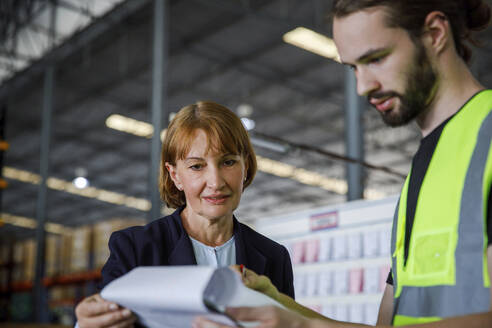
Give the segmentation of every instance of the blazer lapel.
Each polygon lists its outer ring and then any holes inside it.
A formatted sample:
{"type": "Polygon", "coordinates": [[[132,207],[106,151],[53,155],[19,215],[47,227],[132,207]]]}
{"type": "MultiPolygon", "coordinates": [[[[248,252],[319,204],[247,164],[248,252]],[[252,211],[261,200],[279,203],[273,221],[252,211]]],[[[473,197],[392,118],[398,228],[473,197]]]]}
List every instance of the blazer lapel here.
{"type": "Polygon", "coordinates": [[[234,219],[234,230],[236,253],[236,264],[242,264],[246,266],[246,268],[253,270],[256,274],[265,274],[267,264],[267,260],[264,255],[257,250],[247,239],[245,235],[242,227],[235,217],[234,219]]]}
{"type": "Polygon", "coordinates": [[[170,253],[168,260],[168,265],[195,265],[197,264],[191,241],[184,228],[182,224],[181,218],[177,210],[173,216],[173,220],[176,227],[175,234],[176,235],[172,236],[174,247],[170,253]]]}
{"type": "Polygon", "coordinates": [[[186,234],[183,234],[177,242],[168,259],[170,265],[195,265],[197,264],[194,253],[192,245],[190,240],[186,234]]]}

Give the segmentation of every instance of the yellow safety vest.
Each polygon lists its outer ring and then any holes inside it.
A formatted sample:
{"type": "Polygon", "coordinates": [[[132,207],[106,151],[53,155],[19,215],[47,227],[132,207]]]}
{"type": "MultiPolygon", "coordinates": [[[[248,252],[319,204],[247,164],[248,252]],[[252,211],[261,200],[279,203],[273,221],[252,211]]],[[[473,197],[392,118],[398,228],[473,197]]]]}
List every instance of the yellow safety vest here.
{"type": "Polygon", "coordinates": [[[492,90],[485,90],[472,97],[455,116],[451,118],[445,126],[436,146],[420,189],[416,206],[414,222],[410,239],[407,263],[404,266],[404,250],[406,211],[409,175],[404,185],[395,214],[392,237],[392,264],[394,300],[393,325],[398,326],[436,321],[449,317],[489,311],[490,307],[490,284],[487,266],[487,236],[486,221],[488,196],[492,183],[492,90]]]}

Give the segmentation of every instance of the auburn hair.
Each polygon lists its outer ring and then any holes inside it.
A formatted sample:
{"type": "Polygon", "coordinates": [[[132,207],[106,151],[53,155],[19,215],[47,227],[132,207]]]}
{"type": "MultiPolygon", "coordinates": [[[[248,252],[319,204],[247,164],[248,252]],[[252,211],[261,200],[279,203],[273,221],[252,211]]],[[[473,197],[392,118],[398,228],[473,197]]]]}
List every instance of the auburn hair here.
{"type": "Polygon", "coordinates": [[[175,208],[186,204],[184,192],[177,189],[165,165],[166,163],[176,165],[177,160],[184,159],[189,151],[197,129],[203,130],[207,136],[208,151],[212,150],[221,153],[240,155],[244,160],[247,170],[243,189],[250,185],[256,173],[257,167],[256,157],[247,132],[238,116],[226,107],[211,101],[201,101],[181,108],[170,123],[163,141],[161,155],[159,187],[162,200],[170,207],[175,208]]]}

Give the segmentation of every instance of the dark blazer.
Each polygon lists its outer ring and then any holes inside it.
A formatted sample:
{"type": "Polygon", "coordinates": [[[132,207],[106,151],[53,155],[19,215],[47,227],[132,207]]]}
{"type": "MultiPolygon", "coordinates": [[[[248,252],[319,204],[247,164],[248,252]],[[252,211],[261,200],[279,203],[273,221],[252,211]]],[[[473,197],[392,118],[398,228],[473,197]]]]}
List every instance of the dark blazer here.
{"type": "MultiPolygon", "coordinates": [[[[192,265],[197,265],[191,241],[182,224],[180,213],[183,208],[179,208],[173,214],[151,222],[144,226],[132,227],[112,233],[109,242],[110,256],[102,270],[102,280],[100,288],[134,268],[138,266],[192,265]]],[[[294,298],[293,275],[290,257],[285,247],[256,232],[247,226],[239,222],[234,217],[234,232],[236,252],[236,264],[243,264],[258,274],[267,275],[279,291],[294,298]]]]}

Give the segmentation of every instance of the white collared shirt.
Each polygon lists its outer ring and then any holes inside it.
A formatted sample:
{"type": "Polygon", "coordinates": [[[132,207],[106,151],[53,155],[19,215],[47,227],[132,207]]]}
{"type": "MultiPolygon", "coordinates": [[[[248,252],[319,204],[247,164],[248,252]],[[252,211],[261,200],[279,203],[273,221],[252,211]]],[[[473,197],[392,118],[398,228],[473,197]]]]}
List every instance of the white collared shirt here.
{"type": "Polygon", "coordinates": [[[192,244],[196,260],[198,265],[203,265],[217,267],[222,267],[231,265],[236,264],[236,258],[235,239],[233,235],[227,242],[222,245],[215,247],[208,246],[190,237],[192,244]]]}

